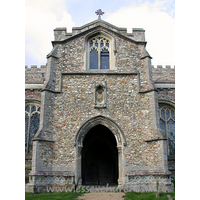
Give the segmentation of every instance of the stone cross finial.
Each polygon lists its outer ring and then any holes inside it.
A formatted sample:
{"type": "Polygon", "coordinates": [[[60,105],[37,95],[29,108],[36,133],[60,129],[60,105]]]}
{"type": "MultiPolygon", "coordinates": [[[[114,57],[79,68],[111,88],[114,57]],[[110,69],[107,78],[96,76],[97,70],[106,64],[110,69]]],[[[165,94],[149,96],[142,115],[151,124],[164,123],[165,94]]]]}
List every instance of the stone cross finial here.
{"type": "Polygon", "coordinates": [[[95,12],[98,16],[98,19],[101,19],[101,15],[103,15],[105,13],[101,11],[103,10],[100,9],[95,12]]]}

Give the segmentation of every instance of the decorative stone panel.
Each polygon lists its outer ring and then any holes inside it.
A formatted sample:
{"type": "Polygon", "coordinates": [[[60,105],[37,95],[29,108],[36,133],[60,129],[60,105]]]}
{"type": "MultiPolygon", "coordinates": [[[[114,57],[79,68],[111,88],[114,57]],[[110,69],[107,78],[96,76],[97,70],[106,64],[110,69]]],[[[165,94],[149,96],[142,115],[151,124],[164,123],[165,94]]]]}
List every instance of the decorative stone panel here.
{"type": "Polygon", "coordinates": [[[35,184],[40,185],[56,184],[63,185],[69,184],[73,184],[74,183],[73,179],[74,181],[74,177],[57,176],[35,176],[35,184]]]}
{"type": "Polygon", "coordinates": [[[173,192],[174,188],[174,186],[172,182],[171,184],[171,180],[169,175],[138,175],[134,176],[128,176],[128,185],[132,191],[139,192],[155,192],[155,191],[160,193],[161,192],[173,192]]]}

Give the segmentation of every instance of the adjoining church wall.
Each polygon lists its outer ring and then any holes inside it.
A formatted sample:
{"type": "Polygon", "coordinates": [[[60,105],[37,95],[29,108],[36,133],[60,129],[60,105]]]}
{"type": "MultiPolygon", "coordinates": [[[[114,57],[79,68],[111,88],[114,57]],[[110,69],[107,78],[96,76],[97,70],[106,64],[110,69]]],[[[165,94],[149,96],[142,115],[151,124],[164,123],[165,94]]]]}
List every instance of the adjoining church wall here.
{"type": "Polygon", "coordinates": [[[174,83],[175,81],[175,66],[173,67],[169,65],[164,66],[160,65],[159,66],[158,64],[156,69],[152,64],[151,68],[152,66],[152,77],[154,81],[155,82],[160,83],[158,82],[163,83],[174,83]]]}
{"type": "Polygon", "coordinates": [[[25,84],[43,84],[45,79],[46,71],[46,65],[41,65],[39,69],[37,66],[38,65],[31,65],[31,68],[28,68],[28,66],[25,66],[25,72],[26,70],[25,77],[25,84]]]}
{"type": "MultiPolygon", "coordinates": [[[[175,66],[173,67],[168,65],[164,68],[162,65],[158,65],[155,69],[153,65],[152,68],[152,75],[154,83],[158,91],[158,102],[163,104],[163,103],[171,106],[175,108],[175,66]]],[[[175,155],[168,155],[168,168],[171,173],[172,173],[171,177],[175,178],[175,155]]]]}
{"type": "Polygon", "coordinates": [[[33,89],[32,90],[28,89],[26,89],[25,92],[25,99],[32,100],[30,99],[35,100],[41,101],[41,91],[33,89]]]}
{"type": "Polygon", "coordinates": [[[172,102],[174,105],[175,101],[175,89],[173,88],[168,88],[170,89],[164,88],[166,89],[162,88],[163,89],[159,88],[158,89],[158,97],[159,101],[163,100],[164,101],[172,102]]]}
{"type": "Polygon", "coordinates": [[[166,65],[165,68],[161,65],[158,65],[157,68],[154,68],[154,66],[152,66],[152,78],[156,87],[158,91],[158,97],[159,101],[163,100],[164,101],[168,101],[174,103],[175,103],[175,67],[171,67],[170,65],[166,65]]]}
{"type": "Polygon", "coordinates": [[[36,66],[38,65],[31,65],[31,66],[29,69],[28,66],[25,66],[25,99],[29,101],[34,100],[41,101],[41,89],[44,83],[46,76],[46,65],[42,65],[39,67],[36,66]]]}

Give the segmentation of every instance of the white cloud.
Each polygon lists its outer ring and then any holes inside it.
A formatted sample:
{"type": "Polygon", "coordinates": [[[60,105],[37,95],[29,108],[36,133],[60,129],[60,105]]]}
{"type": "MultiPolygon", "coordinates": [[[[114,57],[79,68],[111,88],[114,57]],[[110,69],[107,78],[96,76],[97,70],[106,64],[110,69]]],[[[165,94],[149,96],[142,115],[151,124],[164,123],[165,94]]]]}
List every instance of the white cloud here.
{"type": "MultiPolygon", "coordinates": [[[[67,13],[64,4],[64,0],[55,0],[57,1],[49,0],[42,0],[44,1],[36,0],[32,1],[26,0],[26,11],[25,9],[26,15],[25,19],[26,47],[26,51],[33,59],[38,60],[36,64],[40,65],[46,63],[46,55],[51,51],[52,47],[51,41],[54,40],[54,35],[53,30],[57,27],[67,27],[69,32],[75,23],[72,20],[71,15],[67,13]]],[[[25,63],[29,65],[29,61],[27,59],[25,63]]],[[[34,62],[30,64],[35,64],[34,62]]]]}
{"type": "Polygon", "coordinates": [[[161,5],[165,2],[157,1],[153,4],[147,3],[137,6],[134,5],[129,7],[124,7],[114,13],[110,13],[105,20],[106,21],[120,27],[126,27],[128,30],[128,32],[132,32],[132,28],[145,28],[145,33],[147,44],[146,48],[149,53],[153,57],[152,62],[153,65],[175,65],[175,19],[174,19],[164,11],[164,7],[161,5]]]}

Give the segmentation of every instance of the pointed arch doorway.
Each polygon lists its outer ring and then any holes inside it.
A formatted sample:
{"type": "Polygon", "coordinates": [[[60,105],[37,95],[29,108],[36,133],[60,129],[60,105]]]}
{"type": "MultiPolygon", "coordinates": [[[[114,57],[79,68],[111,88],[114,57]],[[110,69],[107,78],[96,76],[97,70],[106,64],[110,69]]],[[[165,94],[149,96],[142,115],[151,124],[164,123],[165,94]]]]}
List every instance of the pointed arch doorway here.
{"type": "Polygon", "coordinates": [[[87,184],[98,185],[103,184],[108,181],[112,184],[116,184],[117,181],[118,186],[123,185],[125,182],[124,159],[124,148],[126,145],[126,139],[124,134],[121,128],[117,125],[115,121],[106,117],[100,115],[86,121],[79,129],[76,135],[75,140],[75,150],[76,154],[75,169],[75,184],[87,184]]]}
{"type": "Polygon", "coordinates": [[[110,130],[106,127],[102,125],[97,125],[90,130],[85,137],[83,142],[82,157],[82,181],[83,185],[105,185],[109,182],[109,185],[117,185],[118,175],[118,153],[117,144],[114,136],[110,130]]]}

